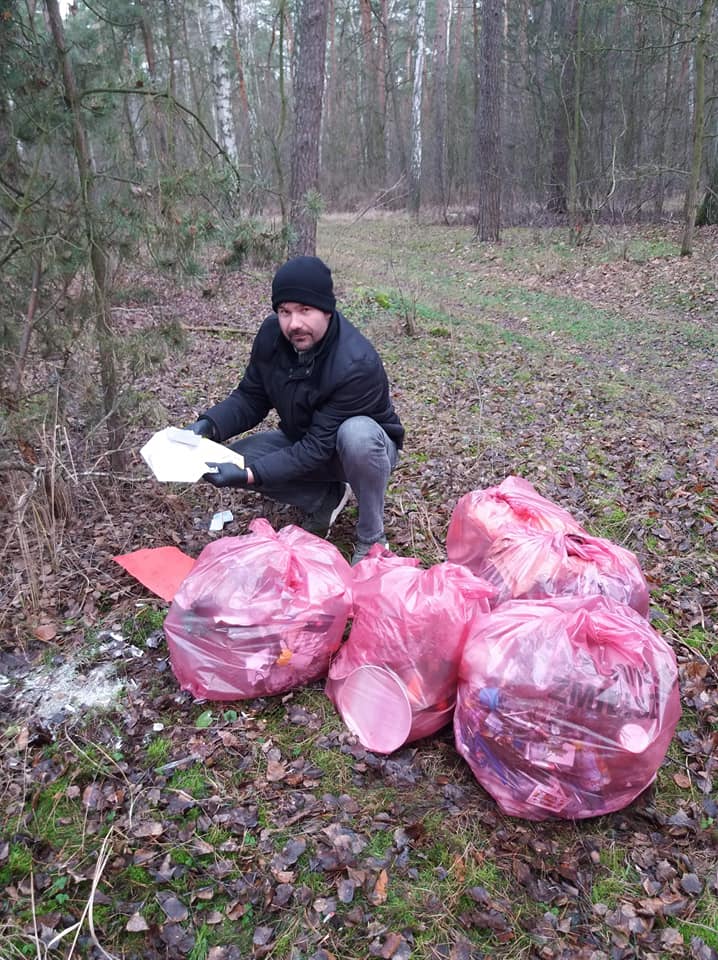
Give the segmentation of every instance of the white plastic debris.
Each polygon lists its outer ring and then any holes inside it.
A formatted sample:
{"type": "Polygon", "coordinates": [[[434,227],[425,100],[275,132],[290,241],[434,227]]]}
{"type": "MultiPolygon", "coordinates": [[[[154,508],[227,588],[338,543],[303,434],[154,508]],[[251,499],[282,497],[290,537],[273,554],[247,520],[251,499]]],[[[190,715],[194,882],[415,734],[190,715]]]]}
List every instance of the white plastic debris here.
{"type": "Polygon", "coordinates": [[[157,480],[161,482],[175,482],[190,483],[197,482],[205,474],[209,472],[208,463],[213,462],[222,463],[229,462],[243,468],[244,460],[242,456],[227,447],[195,434],[191,431],[173,427],[167,427],[154,434],[140,450],[141,455],[152,471],[157,480]]]}
{"type": "Polygon", "coordinates": [[[234,519],[232,512],[227,510],[215,513],[212,518],[209,525],[209,532],[217,532],[223,529],[223,527],[234,519]]]}

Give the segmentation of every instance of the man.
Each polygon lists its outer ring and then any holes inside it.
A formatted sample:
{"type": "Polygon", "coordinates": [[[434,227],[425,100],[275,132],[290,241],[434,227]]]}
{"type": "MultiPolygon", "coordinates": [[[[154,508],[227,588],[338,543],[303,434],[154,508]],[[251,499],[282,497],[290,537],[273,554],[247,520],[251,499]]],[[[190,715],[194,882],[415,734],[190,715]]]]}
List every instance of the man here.
{"type": "Polygon", "coordinates": [[[250,359],[241,382],[225,400],[207,410],[188,428],[219,443],[253,428],[274,408],[280,417],[279,429],[255,433],[230,445],[244,457],[245,470],[231,464],[207,464],[214,470],[203,477],[215,486],[254,489],[272,499],[299,507],[305,513],[303,528],[325,537],[353,491],[359,504],[353,565],[362,559],[374,543],[387,544],[384,529],[384,500],[389,477],[397,461],[405,433],[393,406],[386,374],[374,346],[337,310],[330,268],[317,257],[300,256],[290,260],[277,270],[272,283],[272,313],[263,322],[253,343],[250,359]]]}

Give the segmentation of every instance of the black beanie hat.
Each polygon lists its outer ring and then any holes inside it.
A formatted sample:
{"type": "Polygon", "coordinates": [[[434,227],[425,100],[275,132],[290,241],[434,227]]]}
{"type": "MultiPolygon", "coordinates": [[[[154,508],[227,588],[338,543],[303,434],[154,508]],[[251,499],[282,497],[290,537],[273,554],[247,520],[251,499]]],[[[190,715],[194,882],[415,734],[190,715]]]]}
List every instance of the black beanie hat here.
{"type": "Polygon", "coordinates": [[[311,256],[299,256],[289,260],[278,269],[272,281],[272,308],[276,311],[280,304],[286,302],[296,302],[317,308],[326,312],[333,312],[336,305],[330,268],[321,259],[311,256]]]}

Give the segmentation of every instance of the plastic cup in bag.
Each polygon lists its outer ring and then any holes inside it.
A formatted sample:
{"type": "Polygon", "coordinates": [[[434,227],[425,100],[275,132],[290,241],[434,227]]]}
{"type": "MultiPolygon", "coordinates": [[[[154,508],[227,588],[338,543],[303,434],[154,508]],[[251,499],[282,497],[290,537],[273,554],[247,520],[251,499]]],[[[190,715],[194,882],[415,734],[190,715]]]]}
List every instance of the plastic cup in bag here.
{"type": "Polygon", "coordinates": [[[337,695],[338,705],[347,728],[357,736],[363,746],[374,752],[388,754],[402,746],[409,736],[412,724],[412,710],[405,684],[392,671],[384,667],[372,665],[363,665],[353,670],[343,681],[337,695]]]}

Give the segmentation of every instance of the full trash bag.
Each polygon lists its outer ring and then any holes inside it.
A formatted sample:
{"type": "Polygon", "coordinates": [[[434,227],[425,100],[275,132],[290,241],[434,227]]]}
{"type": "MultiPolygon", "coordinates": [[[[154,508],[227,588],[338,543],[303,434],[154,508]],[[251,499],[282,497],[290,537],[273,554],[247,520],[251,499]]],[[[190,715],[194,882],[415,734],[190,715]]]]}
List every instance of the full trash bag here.
{"type": "Polygon", "coordinates": [[[444,562],[423,570],[416,559],[398,557],[386,551],[372,553],[354,569],[354,618],[349,636],[330,666],[326,690],[347,725],[365,747],[379,753],[389,753],[409,741],[434,733],[450,721],[455,703],[458,670],[462,649],[472,621],[480,612],[488,612],[491,588],[461,565],[444,562]]]}
{"type": "Polygon", "coordinates": [[[447,534],[447,556],[450,561],[464,564],[473,569],[475,563],[484,557],[495,540],[511,528],[551,532],[567,532],[581,534],[587,533],[569,512],[540,495],[529,481],[517,476],[507,476],[500,485],[470,492],[460,498],[453,510],[447,534]]]}
{"type": "Polygon", "coordinates": [[[477,779],[506,814],[534,820],[599,816],[622,808],[651,784],[664,758],[680,716],[676,658],[666,642],[634,609],[605,597],[594,597],[508,602],[476,620],[464,649],[460,670],[454,728],[456,745],[477,779]]]}
{"type": "Polygon", "coordinates": [[[552,532],[514,528],[506,531],[504,535],[495,539],[484,555],[471,563],[470,569],[495,587],[495,606],[511,599],[540,599],[563,596],[584,595],[603,595],[630,606],[645,618],[649,611],[649,591],[640,563],[634,553],[604,538],[593,537],[586,533],[552,532]]]}
{"type": "Polygon", "coordinates": [[[351,611],[351,567],[332,544],[290,524],[276,533],[264,518],[251,521],[249,535],[222,538],[207,545],[176,594],[164,624],[173,670],[182,688],[190,690],[195,697],[216,700],[244,699],[281,693],[326,676],[332,654],[338,649],[351,611]]]}
{"type": "Polygon", "coordinates": [[[541,496],[529,482],[517,476],[509,476],[499,486],[471,492],[460,499],[453,511],[447,535],[447,556],[450,561],[464,564],[495,587],[494,606],[512,599],[540,599],[558,596],[603,594],[631,606],[646,617],[649,609],[649,590],[639,562],[634,553],[604,538],[592,537],[567,511],[541,496]]]}

